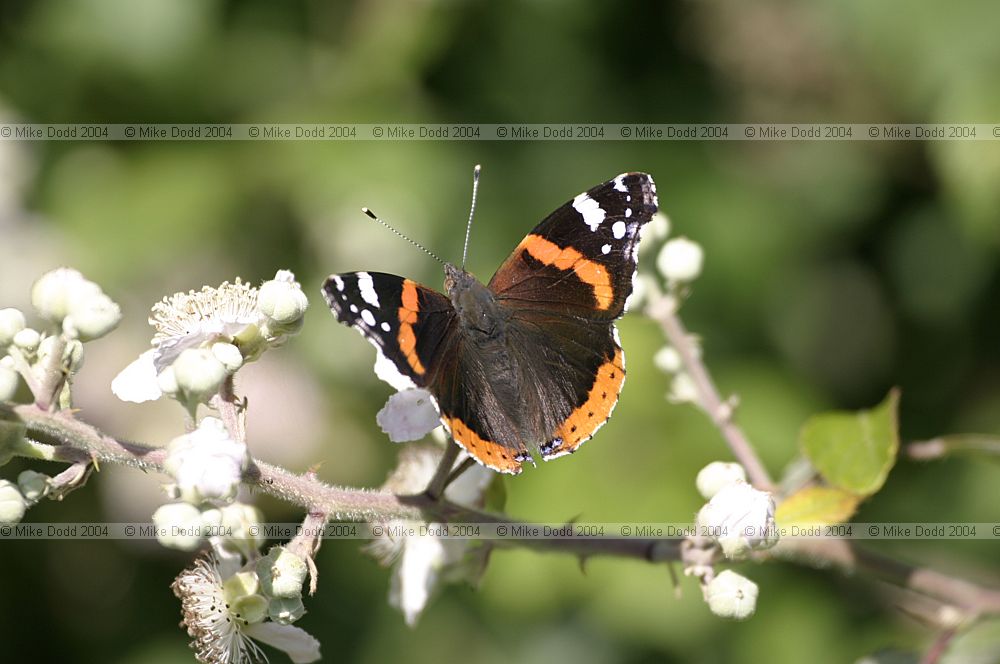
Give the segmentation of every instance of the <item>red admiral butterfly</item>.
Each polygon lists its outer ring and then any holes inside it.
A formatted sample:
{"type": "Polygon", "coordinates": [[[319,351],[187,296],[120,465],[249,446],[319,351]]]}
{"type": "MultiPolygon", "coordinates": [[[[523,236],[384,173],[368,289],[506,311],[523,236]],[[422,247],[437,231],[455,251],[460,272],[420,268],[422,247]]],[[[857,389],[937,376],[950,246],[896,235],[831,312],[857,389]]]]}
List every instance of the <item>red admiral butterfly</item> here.
{"type": "Polygon", "coordinates": [[[323,286],[324,297],[340,322],[355,327],[376,347],[383,368],[394,368],[394,388],[423,387],[436,399],[443,424],[454,438],[475,460],[496,471],[517,474],[534,450],[547,460],[573,452],[606,422],[618,400],[625,376],[625,362],[614,321],[623,314],[636,271],[639,232],[657,210],[656,186],[649,174],[628,172],[575,197],[546,217],[515,249],[485,286],[465,270],[446,263],[445,295],[401,277],[383,273],[356,272],[329,276],[323,286]]]}

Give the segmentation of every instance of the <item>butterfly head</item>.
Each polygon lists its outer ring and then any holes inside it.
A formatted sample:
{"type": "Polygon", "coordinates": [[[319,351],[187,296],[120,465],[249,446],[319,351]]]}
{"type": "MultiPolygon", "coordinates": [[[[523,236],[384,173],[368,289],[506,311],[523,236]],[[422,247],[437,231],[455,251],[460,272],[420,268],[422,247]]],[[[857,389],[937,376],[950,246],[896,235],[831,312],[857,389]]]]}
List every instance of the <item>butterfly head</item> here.
{"type": "Polygon", "coordinates": [[[450,263],[445,263],[445,290],[466,329],[489,337],[497,336],[502,327],[502,312],[494,294],[470,273],[450,263]]]}

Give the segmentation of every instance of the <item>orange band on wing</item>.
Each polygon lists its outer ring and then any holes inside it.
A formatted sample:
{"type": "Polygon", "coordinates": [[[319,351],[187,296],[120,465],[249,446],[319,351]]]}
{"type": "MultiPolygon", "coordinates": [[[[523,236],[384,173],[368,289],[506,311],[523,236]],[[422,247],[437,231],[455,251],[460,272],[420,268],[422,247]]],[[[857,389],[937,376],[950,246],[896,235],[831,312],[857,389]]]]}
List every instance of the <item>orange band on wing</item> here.
{"type": "Polygon", "coordinates": [[[607,267],[588,259],[571,247],[562,248],[541,236],[532,234],[525,237],[519,246],[518,251],[524,250],[532,257],[546,265],[549,265],[561,270],[573,270],[580,279],[592,288],[598,309],[606,310],[613,304],[614,292],[607,267]]]}
{"type": "Polygon", "coordinates": [[[587,400],[580,406],[576,408],[556,431],[553,437],[562,439],[563,443],[545,455],[551,457],[573,451],[583,442],[592,436],[597,429],[606,422],[619,397],[625,374],[623,367],[623,350],[617,348],[613,359],[606,362],[599,367],[596,379],[588,394],[587,400]]]}
{"type": "Polygon", "coordinates": [[[442,416],[442,420],[450,431],[452,438],[462,446],[471,456],[484,465],[495,470],[506,473],[518,474],[522,471],[521,462],[515,458],[516,454],[510,449],[499,444],[482,438],[468,427],[462,420],[456,417],[442,416]]]}
{"type": "Polygon", "coordinates": [[[416,336],[412,325],[417,322],[419,310],[419,302],[416,283],[408,279],[404,279],[401,297],[402,306],[398,310],[398,316],[400,323],[400,327],[397,338],[400,349],[412,369],[417,374],[422,376],[425,372],[425,368],[422,364],[416,351],[416,336]]]}

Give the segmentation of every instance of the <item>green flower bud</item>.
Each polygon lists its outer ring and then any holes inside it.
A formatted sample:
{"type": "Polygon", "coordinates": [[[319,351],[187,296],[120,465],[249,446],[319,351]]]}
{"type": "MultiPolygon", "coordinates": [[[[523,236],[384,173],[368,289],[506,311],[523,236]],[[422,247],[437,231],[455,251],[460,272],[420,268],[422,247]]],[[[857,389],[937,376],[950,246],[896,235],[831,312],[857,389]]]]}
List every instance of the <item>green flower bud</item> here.
{"type": "Polygon", "coordinates": [[[213,355],[225,368],[229,373],[233,373],[241,367],[244,361],[239,349],[234,344],[218,342],[212,345],[211,350],[213,355]]]}
{"type": "Polygon", "coordinates": [[[14,524],[20,522],[24,515],[27,508],[27,505],[22,495],[16,485],[7,480],[0,480],[0,523],[5,524],[14,524]]]}
{"type": "Polygon", "coordinates": [[[41,335],[35,330],[31,328],[24,328],[15,334],[13,338],[13,344],[28,353],[34,353],[38,347],[41,341],[41,335]]]}
{"type": "Polygon", "coordinates": [[[266,595],[276,598],[292,598],[301,596],[302,586],[308,573],[308,569],[304,559],[285,548],[277,545],[263,558],[257,564],[257,573],[261,580],[263,591],[266,595]]]}
{"type": "Polygon", "coordinates": [[[228,374],[224,365],[207,349],[185,349],[172,364],[178,388],[193,399],[200,401],[207,401],[212,395],[216,394],[228,374]]]}
{"type": "Polygon", "coordinates": [[[271,599],[268,603],[268,617],[274,622],[281,624],[289,624],[295,622],[304,615],[305,611],[301,597],[296,597],[292,598],[277,598],[271,599]]]}
{"type": "Polygon", "coordinates": [[[12,343],[15,335],[26,327],[26,321],[24,315],[20,310],[13,308],[0,309],[0,348],[8,346],[12,343]]]}
{"type": "Polygon", "coordinates": [[[48,493],[50,486],[50,479],[47,475],[31,470],[25,470],[18,475],[18,486],[20,491],[26,500],[32,504],[36,503],[44,497],[48,493]]]}
{"type": "Polygon", "coordinates": [[[705,598],[712,613],[718,616],[738,620],[744,620],[754,615],[758,593],[758,586],[748,579],[730,570],[724,570],[709,583],[705,591],[705,598]]]}
{"type": "Polygon", "coordinates": [[[308,300],[298,283],[294,281],[294,277],[285,278],[280,271],[276,279],[265,282],[260,288],[258,294],[258,307],[265,316],[281,325],[288,325],[301,318],[304,314],[308,306],[308,300]]]}

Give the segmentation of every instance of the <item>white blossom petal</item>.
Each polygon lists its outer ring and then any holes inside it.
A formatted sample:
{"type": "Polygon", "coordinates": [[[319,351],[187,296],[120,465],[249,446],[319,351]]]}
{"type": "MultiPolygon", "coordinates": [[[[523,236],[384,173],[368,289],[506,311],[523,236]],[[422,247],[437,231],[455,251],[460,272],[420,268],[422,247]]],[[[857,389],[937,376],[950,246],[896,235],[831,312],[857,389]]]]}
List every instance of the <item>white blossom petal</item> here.
{"type": "Polygon", "coordinates": [[[306,664],[316,661],[321,658],[319,641],[304,630],[292,625],[285,625],[272,622],[264,622],[245,627],[243,632],[254,639],[272,646],[286,653],[295,664],[306,664]]]}
{"type": "Polygon", "coordinates": [[[159,399],[162,394],[157,378],[157,370],[154,363],[155,350],[151,349],[143,353],[116,376],[111,385],[112,392],[120,399],[124,401],[139,403],[159,399]]]}
{"type": "Polygon", "coordinates": [[[440,417],[434,399],[428,391],[419,388],[404,390],[391,395],[384,406],[377,414],[376,421],[393,442],[400,442],[418,440],[440,425],[440,417]]]}

